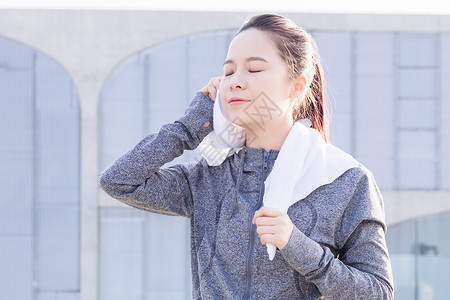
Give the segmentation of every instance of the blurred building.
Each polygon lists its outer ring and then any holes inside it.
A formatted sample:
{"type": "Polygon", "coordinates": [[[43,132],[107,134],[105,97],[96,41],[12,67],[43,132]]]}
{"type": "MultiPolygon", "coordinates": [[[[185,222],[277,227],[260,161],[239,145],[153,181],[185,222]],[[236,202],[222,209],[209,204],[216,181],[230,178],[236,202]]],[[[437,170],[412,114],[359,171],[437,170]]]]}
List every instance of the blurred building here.
{"type": "MultiPolygon", "coordinates": [[[[195,94],[213,76],[221,75],[228,45],[234,34],[250,13],[238,12],[112,11],[87,10],[0,10],[0,187],[0,299],[72,300],[121,299],[190,299],[191,293],[188,219],[155,215],[124,206],[101,191],[97,182],[98,173],[148,134],[180,117],[195,94]]],[[[396,299],[444,299],[449,291],[445,271],[450,269],[450,98],[450,16],[291,13],[277,12],[291,18],[314,36],[323,60],[332,112],[331,141],[355,157],[373,171],[385,199],[386,220],[389,226],[387,238],[394,270],[396,299]]],[[[167,165],[200,159],[200,153],[196,150],[187,152],[167,165]]]]}

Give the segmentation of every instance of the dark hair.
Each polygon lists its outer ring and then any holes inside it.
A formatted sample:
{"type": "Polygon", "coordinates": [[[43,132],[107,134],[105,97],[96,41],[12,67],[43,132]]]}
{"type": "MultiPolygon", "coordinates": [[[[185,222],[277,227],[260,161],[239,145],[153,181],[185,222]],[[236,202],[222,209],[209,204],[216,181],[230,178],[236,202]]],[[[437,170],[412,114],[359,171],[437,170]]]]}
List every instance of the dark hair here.
{"type": "Polygon", "coordinates": [[[248,29],[253,28],[269,33],[278,48],[280,54],[288,66],[288,71],[290,79],[295,79],[309,71],[314,72],[310,86],[305,96],[304,101],[297,101],[294,107],[293,114],[294,121],[304,118],[310,119],[313,127],[319,131],[326,142],[328,141],[328,118],[326,110],[327,108],[325,98],[325,82],[323,76],[323,72],[316,44],[311,35],[292,21],[286,17],[274,14],[263,14],[254,16],[246,21],[238,31],[235,36],[248,29]]]}

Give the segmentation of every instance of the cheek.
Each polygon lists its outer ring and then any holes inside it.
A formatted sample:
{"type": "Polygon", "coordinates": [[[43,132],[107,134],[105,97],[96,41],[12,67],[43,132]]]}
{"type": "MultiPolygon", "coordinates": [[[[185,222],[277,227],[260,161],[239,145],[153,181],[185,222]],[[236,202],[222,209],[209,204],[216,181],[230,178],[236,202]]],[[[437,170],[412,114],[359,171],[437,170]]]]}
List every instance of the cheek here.
{"type": "Polygon", "coordinates": [[[229,106],[227,102],[222,88],[221,87],[220,94],[220,99],[222,106],[222,111],[225,116],[229,119],[230,119],[230,111],[229,106]]]}
{"type": "Polygon", "coordinates": [[[227,110],[227,105],[226,101],[222,92],[222,91],[221,89],[220,95],[220,99],[222,108],[225,113],[227,110]]]}
{"type": "Polygon", "coordinates": [[[282,90],[285,85],[281,80],[272,74],[268,74],[270,73],[268,72],[264,74],[259,74],[259,76],[252,79],[248,81],[248,84],[255,88],[265,92],[265,93],[272,94],[279,94],[282,90]]]}
{"type": "Polygon", "coordinates": [[[227,102],[226,100],[225,93],[225,89],[222,87],[220,87],[220,99],[222,106],[223,109],[226,109],[227,102]]]}
{"type": "Polygon", "coordinates": [[[224,90],[225,89],[228,87],[229,87],[229,77],[225,76],[222,76],[219,84],[220,89],[224,90]]]}

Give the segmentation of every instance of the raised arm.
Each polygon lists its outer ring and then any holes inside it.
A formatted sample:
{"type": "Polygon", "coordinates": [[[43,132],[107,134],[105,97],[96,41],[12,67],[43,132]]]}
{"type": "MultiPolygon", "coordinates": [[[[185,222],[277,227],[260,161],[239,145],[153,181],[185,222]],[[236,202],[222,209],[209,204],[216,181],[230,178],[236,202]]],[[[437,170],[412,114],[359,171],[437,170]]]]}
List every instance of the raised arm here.
{"type": "Polygon", "coordinates": [[[192,201],[187,174],[201,168],[201,163],[193,164],[180,164],[165,168],[160,167],[183,154],[184,150],[194,150],[207,134],[213,130],[213,108],[214,102],[204,92],[198,91],[187,108],[184,115],[173,123],[163,125],[157,133],[149,134],[134,147],[116,160],[107,168],[99,174],[99,183],[102,189],[112,197],[128,205],[141,209],[158,213],[172,215],[179,215],[189,217],[191,213],[192,201]]]}

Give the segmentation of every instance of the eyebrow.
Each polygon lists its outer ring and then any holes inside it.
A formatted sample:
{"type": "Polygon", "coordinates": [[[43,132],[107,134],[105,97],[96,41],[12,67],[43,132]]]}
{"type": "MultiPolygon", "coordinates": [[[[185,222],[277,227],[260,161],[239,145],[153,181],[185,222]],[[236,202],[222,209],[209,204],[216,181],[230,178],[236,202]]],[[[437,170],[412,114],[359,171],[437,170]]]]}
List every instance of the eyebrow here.
{"type": "MultiPolygon", "coordinates": [[[[268,61],[261,57],[250,57],[245,60],[247,61],[262,61],[268,63],[268,61]]],[[[231,63],[235,63],[234,62],[233,60],[226,60],[223,65],[231,63]]]]}

